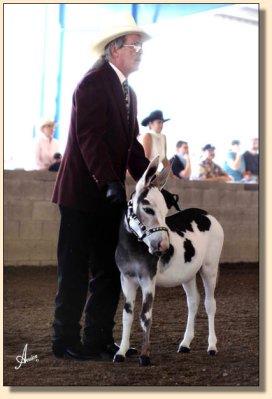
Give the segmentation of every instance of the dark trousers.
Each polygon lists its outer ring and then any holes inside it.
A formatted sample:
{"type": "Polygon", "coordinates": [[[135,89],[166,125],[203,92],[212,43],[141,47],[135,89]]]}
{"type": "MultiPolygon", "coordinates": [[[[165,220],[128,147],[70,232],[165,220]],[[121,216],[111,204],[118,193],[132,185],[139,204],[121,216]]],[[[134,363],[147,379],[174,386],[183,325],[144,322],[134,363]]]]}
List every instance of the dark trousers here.
{"type": "Polygon", "coordinates": [[[102,348],[106,345],[114,342],[113,336],[114,316],[118,305],[121,287],[120,282],[120,274],[115,262],[114,256],[118,238],[119,226],[122,212],[121,208],[113,207],[106,203],[101,203],[93,212],[85,212],[60,206],[61,218],[58,247],[58,290],[55,301],[55,310],[53,326],[54,330],[53,343],[62,345],[70,345],[79,341],[81,326],[80,322],[85,306],[85,316],[83,338],[84,343],[94,349],[102,348]],[[88,288],[90,294],[88,298],[88,288]]]}

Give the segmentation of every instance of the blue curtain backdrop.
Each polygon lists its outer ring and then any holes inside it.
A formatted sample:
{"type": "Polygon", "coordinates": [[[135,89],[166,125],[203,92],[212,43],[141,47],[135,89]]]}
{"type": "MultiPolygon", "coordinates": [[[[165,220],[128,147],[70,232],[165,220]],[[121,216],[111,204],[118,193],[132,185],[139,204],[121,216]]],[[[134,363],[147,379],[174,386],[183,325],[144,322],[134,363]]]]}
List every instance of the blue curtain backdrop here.
{"type": "Polygon", "coordinates": [[[241,139],[246,146],[244,138],[258,135],[258,5],[242,4],[109,4],[4,4],[4,76],[5,80],[4,105],[4,144],[5,168],[31,168],[34,138],[39,134],[37,123],[42,116],[55,119],[58,123],[55,133],[60,142],[62,153],[65,147],[69,124],[72,94],[76,85],[83,75],[91,66],[89,46],[92,40],[100,29],[107,13],[125,11],[132,13],[137,23],[149,31],[153,39],[145,44],[141,65],[138,72],[130,76],[129,81],[137,92],[139,121],[153,109],[161,108],[171,120],[165,125],[164,132],[167,136],[169,156],[173,153],[177,139],[188,139],[198,158],[202,143],[211,141],[217,148],[217,155],[223,157],[231,139],[241,139]]]}

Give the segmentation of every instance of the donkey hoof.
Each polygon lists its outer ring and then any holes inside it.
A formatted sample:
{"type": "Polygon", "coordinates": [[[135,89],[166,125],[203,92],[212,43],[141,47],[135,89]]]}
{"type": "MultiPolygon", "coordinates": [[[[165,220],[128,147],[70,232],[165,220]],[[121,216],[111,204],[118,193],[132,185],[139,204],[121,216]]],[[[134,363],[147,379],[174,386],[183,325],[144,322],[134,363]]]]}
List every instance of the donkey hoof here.
{"type": "Polygon", "coordinates": [[[180,353],[186,353],[190,352],[190,348],[183,346],[181,346],[178,351],[180,353]]]}
{"type": "Polygon", "coordinates": [[[148,356],[140,356],[139,361],[139,365],[142,366],[149,366],[151,364],[150,359],[150,357],[148,356]]]}
{"type": "Polygon", "coordinates": [[[209,356],[215,356],[216,355],[216,351],[214,350],[209,350],[208,352],[209,356]]]}
{"type": "Polygon", "coordinates": [[[138,354],[138,350],[136,348],[132,347],[128,349],[126,353],[126,357],[130,357],[134,355],[137,355],[138,354]]]}
{"type": "Polygon", "coordinates": [[[116,354],[113,359],[113,362],[116,363],[120,363],[125,361],[125,357],[123,355],[117,354],[116,354]]]}

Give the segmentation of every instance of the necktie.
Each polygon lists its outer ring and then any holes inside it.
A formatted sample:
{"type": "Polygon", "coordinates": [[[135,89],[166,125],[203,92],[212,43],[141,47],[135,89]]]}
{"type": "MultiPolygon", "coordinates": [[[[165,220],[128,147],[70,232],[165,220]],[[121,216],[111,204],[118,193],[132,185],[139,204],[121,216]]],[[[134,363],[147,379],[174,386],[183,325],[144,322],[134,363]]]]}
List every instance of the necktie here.
{"type": "Polygon", "coordinates": [[[124,94],[125,101],[127,112],[127,119],[129,119],[129,108],[130,104],[129,91],[128,84],[127,80],[125,80],[122,85],[123,90],[124,94]]]}

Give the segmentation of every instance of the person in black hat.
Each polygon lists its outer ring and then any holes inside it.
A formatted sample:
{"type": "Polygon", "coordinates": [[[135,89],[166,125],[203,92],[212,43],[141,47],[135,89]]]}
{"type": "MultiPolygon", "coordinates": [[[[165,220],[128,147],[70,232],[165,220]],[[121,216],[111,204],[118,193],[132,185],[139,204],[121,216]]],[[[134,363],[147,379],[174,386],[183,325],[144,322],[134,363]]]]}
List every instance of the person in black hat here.
{"type": "Polygon", "coordinates": [[[142,126],[148,126],[149,131],[138,137],[143,147],[145,152],[145,156],[151,161],[155,156],[160,155],[160,159],[163,167],[169,166],[169,162],[167,158],[167,147],[166,136],[161,133],[164,123],[170,119],[164,119],[163,114],[161,110],[155,110],[150,113],[150,115],[145,118],[141,121],[142,126]]]}
{"type": "Polygon", "coordinates": [[[206,144],[202,149],[203,153],[203,159],[199,166],[199,176],[198,176],[200,180],[217,181],[229,181],[233,180],[231,178],[220,166],[213,162],[213,160],[215,156],[215,147],[210,144],[206,144]]]}

